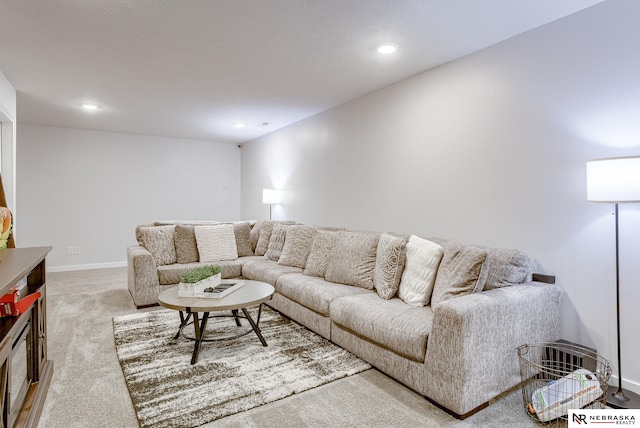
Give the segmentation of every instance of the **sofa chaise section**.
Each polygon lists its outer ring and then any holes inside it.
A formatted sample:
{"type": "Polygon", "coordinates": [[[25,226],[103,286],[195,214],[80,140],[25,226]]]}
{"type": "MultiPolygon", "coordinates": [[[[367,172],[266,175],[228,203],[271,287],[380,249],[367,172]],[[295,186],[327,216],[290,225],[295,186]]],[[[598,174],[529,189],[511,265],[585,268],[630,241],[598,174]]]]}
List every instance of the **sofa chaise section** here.
{"type": "MultiPolygon", "coordinates": [[[[557,287],[536,283],[527,283],[465,295],[436,305],[430,317],[426,313],[411,318],[414,324],[414,340],[426,340],[425,353],[421,355],[405,350],[390,337],[386,339],[383,333],[370,333],[375,325],[358,326],[358,321],[349,321],[349,309],[355,309],[362,304],[348,305],[347,298],[338,300],[332,304],[331,340],[392,377],[409,386],[457,417],[463,418],[485,406],[490,400],[520,382],[519,364],[515,349],[522,344],[555,340],[559,331],[559,307],[562,293],[557,287]],[[418,322],[421,317],[425,324],[418,322]]],[[[388,301],[379,302],[369,298],[374,306],[385,305],[388,301]]],[[[393,311],[386,319],[393,320],[393,311]]],[[[373,310],[375,315],[385,310],[373,310]]]]}

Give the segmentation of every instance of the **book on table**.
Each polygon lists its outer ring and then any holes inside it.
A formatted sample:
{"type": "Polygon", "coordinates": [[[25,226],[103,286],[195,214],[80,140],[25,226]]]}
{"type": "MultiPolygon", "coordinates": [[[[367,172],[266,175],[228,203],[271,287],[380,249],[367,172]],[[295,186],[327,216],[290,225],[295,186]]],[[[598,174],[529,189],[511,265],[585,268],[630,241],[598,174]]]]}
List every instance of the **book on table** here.
{"type": "Polygon", "coordinates": [[[210,287],[205,288],[202,293],[194,293],[194,297],[200,297],[216,299],[220,299],[241,288],[245,284],[244,280],[232,279],[226,279],[216,286],[210,287]]]}

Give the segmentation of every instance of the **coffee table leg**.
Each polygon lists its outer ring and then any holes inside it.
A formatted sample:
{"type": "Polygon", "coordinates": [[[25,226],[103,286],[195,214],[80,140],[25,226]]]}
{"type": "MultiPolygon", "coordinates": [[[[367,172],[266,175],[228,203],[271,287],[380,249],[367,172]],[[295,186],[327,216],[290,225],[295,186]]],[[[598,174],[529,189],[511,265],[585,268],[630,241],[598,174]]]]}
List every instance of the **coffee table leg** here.
{"type": "MultiPolygon", "coordinates": [[[[250,324],[252,328],[260,340],[263,346],[268,346],[258,326],[254,321],[246,308],[242,308],[242,310],[246,318],[250,324]]],[[[260,306],[260,311],[261,309],[261,304],[260,306]]],[[[260,317],[260,313],[259,311],[259,315],[260,317]]]]}
{"type": "Polygon", "coordinates": [[[179,313],[181,321],[178,331],[174,337],[174,339],[178,339],[182,330],[187,324],[191,316],[191,312],[187,312],[187,315],[185,319],[184,313],[183,311],[179,311],[179,313]]]}
{"type": "Polygon", "coordinates": [[[238,316],[238,311],[239,310],[235,309],[231,311],[235,319],[236,323],[236,324],[238,327],[242,326],[241,323],[240,318],[238,316]]]}
{"type": "Polygon", "coordinates": [[[194,349],[191,361],[192,365],[197,363],[198,358],[201,344],[203,339],[206,327],[207,321],[209,317],[209,312],[204,312],[202,320],[200,325],[198,318],[198,312],[193,312],[194,321],[195,339],[194,349]]]}

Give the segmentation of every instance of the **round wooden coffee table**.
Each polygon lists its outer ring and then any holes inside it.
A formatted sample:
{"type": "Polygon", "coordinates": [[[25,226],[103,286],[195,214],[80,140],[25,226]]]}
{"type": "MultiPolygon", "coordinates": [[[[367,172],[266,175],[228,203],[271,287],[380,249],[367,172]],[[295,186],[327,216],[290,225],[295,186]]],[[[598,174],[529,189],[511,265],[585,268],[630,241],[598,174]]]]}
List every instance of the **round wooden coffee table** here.
{"type": "Polygon", "coordinates": [[[193,318],[195,337],[186,337],[195,341],[191,364],[196,364],[201,344],[205,342],[235,338],[246,334],[252,331],[257,335],[263,346],[268,346],[259,328],[260,317],[263,303],[271,298],[274,292],[274,287],[264,282],[244,279],[245,285],[220,299],[196,297],[178,297],[178,286],[169,289],[161,293],[158,298],[159,304],[166,308],[179,311],[181,323],[175,338],[179,337],[185,326],[189,324],[190,319],[193,318]],[[229,337],[213,339],[205,339],[205,329],[211,312],[221,312],[230,310],[232,315],[213,315],[217,316],[233,316],[237,326],[241,326],[240,318],[245,318],[252,328],[240,334],[229,337]],[[257,318],[254,322],[247,308],[259,305],[257,318]],[[243,315],[239,315],[238,311],[242,311],[243,315]],[[202,313],[201,320],[198,314],[202,313]]]}

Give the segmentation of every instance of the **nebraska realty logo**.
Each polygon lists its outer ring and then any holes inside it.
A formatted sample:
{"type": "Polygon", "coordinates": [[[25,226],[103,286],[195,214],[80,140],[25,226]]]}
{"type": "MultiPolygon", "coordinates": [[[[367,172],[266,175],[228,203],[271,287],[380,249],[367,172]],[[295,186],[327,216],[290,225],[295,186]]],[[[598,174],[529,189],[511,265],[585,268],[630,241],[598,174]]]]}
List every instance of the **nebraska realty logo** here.
{"type": "Polygon", "coordinates": [[[591,424],[604,425],[636,425],[636,422],[640,420],[640,409],[608,409],[586,409],[570,410],[568,416],[568,427],[580,427],[591,424]]]}

